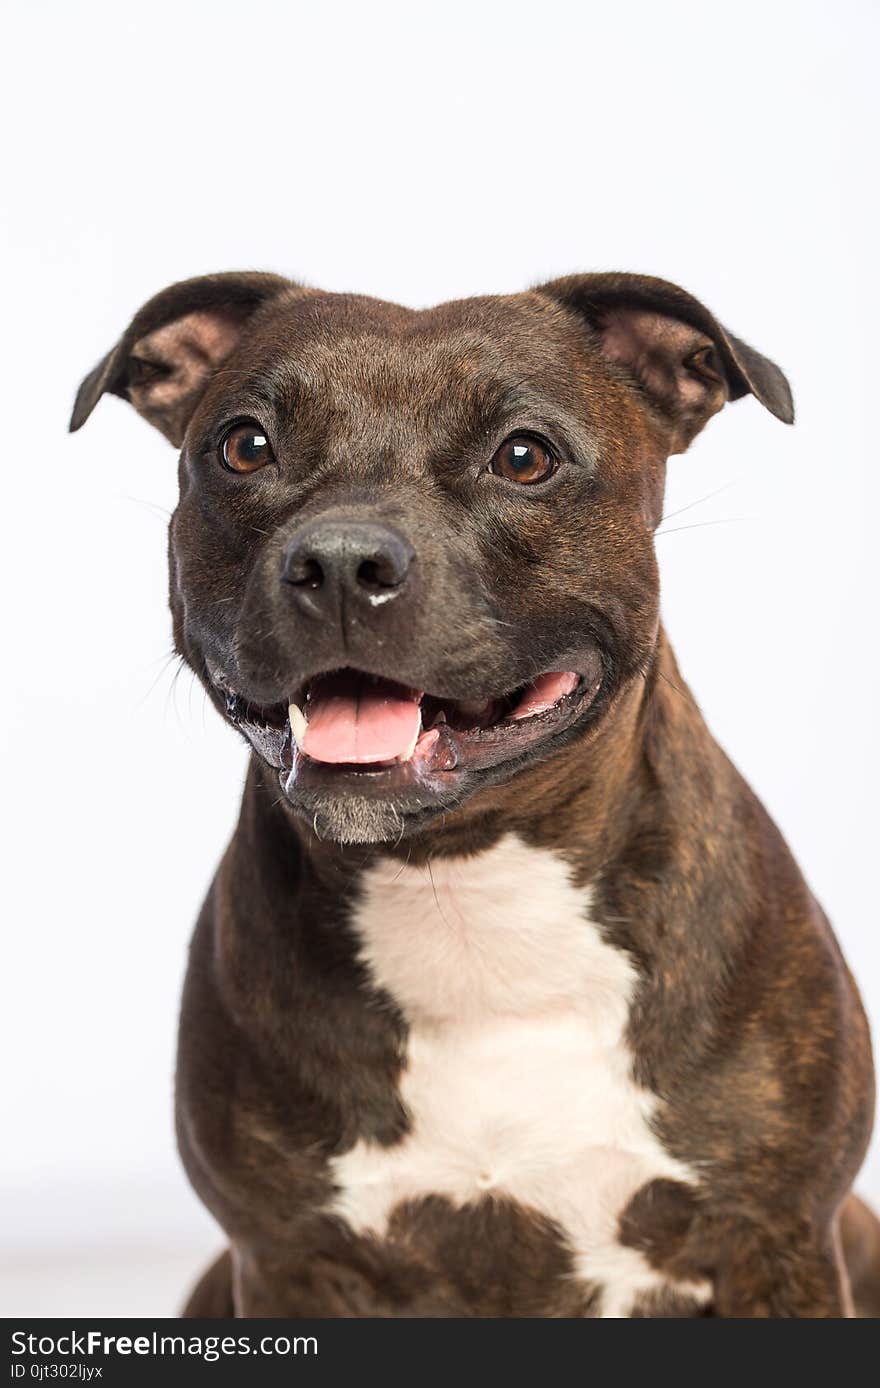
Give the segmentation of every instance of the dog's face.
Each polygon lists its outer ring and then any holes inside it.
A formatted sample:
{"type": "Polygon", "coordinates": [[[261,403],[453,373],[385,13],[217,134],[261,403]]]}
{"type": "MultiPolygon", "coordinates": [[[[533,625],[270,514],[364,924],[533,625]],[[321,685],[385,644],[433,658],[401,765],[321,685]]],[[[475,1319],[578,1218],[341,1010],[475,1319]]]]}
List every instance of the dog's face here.
{"type": "Polygon", "coordinates": [[[276,771],[288,802],[322,836],[345,842],[393,841],[577,739],[588,737],[623,688],[649,665],[658,629],[658,585],[652,535],[661,513],[666,456],[681,450],[724,401],[751,391],[782,419],[791,419],[791,399],[779,369],[725,332],[702,306],[672,285],[632,276],[578,276],[518,296],[469,300],[418,313],[367,298],[316,293],[269,275],[211,276],[171,288],[144,306],[119,344],[82,385],[71,425],[78,428],[105,389],[124,396],[181,448],[179,505],[170,526],[171,598],[177,647],[204,682],[218,709],[276,771]]]}

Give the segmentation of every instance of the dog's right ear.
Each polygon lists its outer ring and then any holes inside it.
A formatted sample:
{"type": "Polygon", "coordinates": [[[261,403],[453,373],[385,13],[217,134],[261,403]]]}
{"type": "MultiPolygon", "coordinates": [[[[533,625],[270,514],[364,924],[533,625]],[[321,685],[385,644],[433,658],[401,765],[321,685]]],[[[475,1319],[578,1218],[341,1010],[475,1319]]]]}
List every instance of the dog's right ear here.
{"type": "Polygon", "coordinates": [[[180,447],[190,418],[213,373],[231,355],[249,319],[267,301],[283,293],[309,292],[279,275],[256,272],[233,272],[204,276],[177,283],[159,293],[141,308],[118,343],[82,382],[76,398],[69,428],[73,432],[84,424],[102,395],[107,391],[126,399],[176,446],[180,447]]]}

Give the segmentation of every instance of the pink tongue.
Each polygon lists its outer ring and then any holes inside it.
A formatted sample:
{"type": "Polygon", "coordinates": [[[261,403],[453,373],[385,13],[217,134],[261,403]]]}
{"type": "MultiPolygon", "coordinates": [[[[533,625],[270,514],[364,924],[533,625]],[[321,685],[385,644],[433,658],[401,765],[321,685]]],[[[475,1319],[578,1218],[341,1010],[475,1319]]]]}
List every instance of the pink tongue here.
{"type": "Polygon", "coordinates": [[[308,725],[301,750],[315,760],[327,763],[367,763],[409,759],[421,727],[420,692],[408,690],[389,681],[374,680],[355,674],[342,674],[317,682],[311,692],[306,711],[308,725]]]}
{"type": "Polygon", "coordinates": [[[525,690],[521,700],[511,715],[513,720],[519,720],[545,711],[575,689],[579,677],[573,672],[550,672],[539,677],[525,690]]]}

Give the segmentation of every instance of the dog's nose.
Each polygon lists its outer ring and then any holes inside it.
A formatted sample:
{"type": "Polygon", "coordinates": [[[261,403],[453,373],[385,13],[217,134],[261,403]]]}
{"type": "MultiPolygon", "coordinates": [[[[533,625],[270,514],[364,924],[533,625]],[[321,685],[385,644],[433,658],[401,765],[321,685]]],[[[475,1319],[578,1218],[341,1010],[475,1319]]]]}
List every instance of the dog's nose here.
{"type": "Polygon", "coordinates": [[[414,557],[413,547],[397,532],[384,524],[362,521],[318,521],[308,525],[294,535],[285,552],[282,567],[282,581],[292,588],[299,606],[311,616],[326,617],[338,611],[342,597],[377,606],[397,597],[406,586],[414,557]]]}

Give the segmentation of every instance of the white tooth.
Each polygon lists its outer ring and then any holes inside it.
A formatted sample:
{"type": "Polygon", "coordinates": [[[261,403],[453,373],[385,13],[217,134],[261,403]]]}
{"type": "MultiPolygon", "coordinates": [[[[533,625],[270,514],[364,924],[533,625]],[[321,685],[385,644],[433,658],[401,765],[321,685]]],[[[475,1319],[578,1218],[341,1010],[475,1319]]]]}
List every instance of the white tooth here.
{"type": "Polygon", "coordinates": [[[405,763],[412,759],[418,739],[423,731],[421,717],[419,723],[411,743],[407,750],[399,755],[396,760],[401,763],[405,763]]]}
{"type": "Polygon", "coordinates": [[[297,746],[301,747],[305,737],[308,725],[308,721],[305,715],[298,705],[292,702],[289,706],[289,720],[293,736],[297,746]]]}
{"type": "Polygon", "coordinates": [[[436,715],[430,726],[432,728],[437,727],[447,722],[445,711],[442,708],[436,715]]]}

